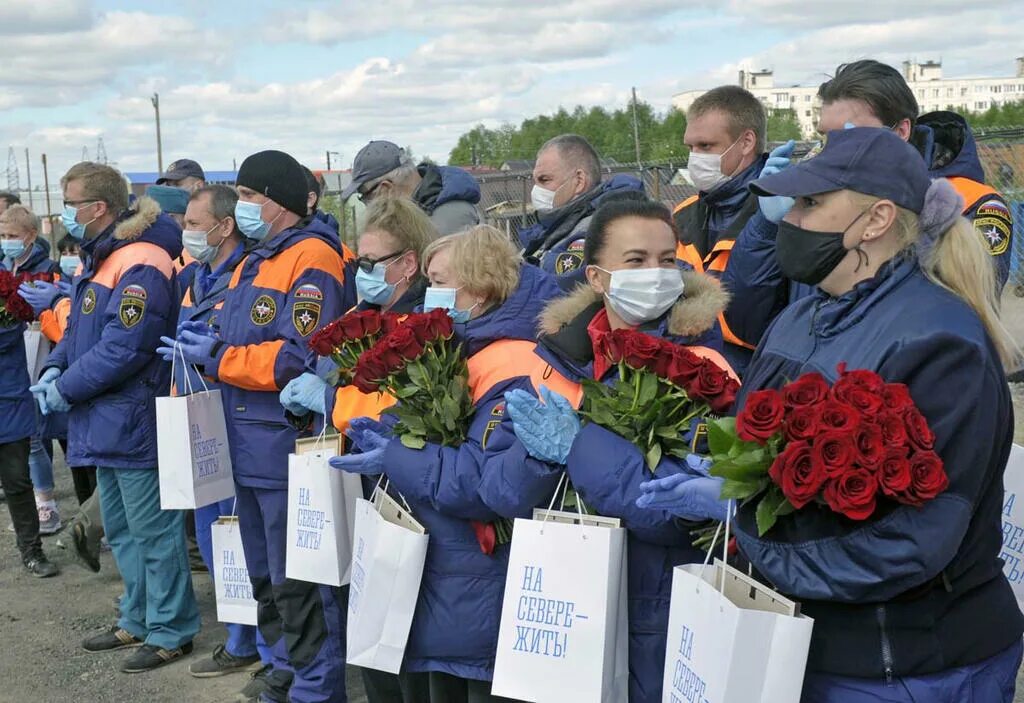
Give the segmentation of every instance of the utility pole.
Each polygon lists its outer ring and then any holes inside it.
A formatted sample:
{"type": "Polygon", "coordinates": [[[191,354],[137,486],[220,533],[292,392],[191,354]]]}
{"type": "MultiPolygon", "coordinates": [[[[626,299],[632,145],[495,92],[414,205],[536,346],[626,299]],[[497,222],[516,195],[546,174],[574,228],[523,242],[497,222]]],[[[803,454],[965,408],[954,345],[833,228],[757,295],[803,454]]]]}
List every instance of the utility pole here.
{"type": "Polygon", "coordinates": [[[47,157],[44,152],[42,155],[42,161],[44,181],[45,197],[46,201],[47,215],[49,218],[52,214],[51,204],[49,188],[48,174],[47,157]]]}
{"type": "Polygon", "coordinates": [[[158,93],[154,93],[151,99],[155,112],[157,146],[158,166],[158,173],[163,173],[162,155],[161,125],[160,118],[159,97],[158,93]]]}
{"type": "Polygon", "coordinates": [[[326,158],[327,170],[330,171],[332,170],[331,163],[331,156],[333,155],[340,158],[337,159],[340,161],[341,153],[336,151],[332,151],[328,150],[326,153],[326,158]]]}
{"type": "Polygon", "coordinates": [[[638,167],[641,166],[641,158],[639,134],[637,114],[637,99],[635,86],[632,89],[632,108],[633,130],[635,146],[635,155],[638,167]]]}
{"type": "Polygon", "coordinates": [[[25,151],[27,185],[29,204],[29,209],[33,211],[34,207],[32,189],[29,154],[29,150],[26,146],[25,151]]]}

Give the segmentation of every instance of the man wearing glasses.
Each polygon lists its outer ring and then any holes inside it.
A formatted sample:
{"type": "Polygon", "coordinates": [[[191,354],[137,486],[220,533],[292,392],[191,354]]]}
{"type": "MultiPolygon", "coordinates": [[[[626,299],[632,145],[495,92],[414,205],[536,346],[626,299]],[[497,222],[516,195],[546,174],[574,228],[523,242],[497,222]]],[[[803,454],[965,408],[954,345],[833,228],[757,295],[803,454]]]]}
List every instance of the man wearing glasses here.
{"type": "Polygon", "coordinates": [[[447,235],[480,223],[480,214],[476,205],[480,200],[480,188],[469,173],[457,167],[439,166],[426,162],[416,165],[403,149],[390,141],[378,140],[370,142],[357,153],[353,163],[353,180],[342,192],[341,199],[346,200],[355,193],[365,205],[380,197],[404,197],[415,201],[427,214],[441,235],[447,235]]]}

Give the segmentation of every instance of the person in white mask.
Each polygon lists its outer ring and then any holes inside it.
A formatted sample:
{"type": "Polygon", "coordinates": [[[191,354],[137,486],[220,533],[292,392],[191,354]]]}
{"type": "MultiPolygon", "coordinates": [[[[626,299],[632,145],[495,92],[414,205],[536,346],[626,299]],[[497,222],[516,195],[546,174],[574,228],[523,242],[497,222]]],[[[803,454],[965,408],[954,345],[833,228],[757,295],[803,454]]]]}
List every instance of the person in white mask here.
{"type": "Polygon", "coordinates": [[[602,183],[599,155],[586,139],[578,135],[564,134],[551,139],[540,148],[533,171],[533,185],[530,198],[538,219],[538,223],[518,233],[527,260],[558,276],[560,284],[567,289],[582,280],[583,248],[589,224],[596,209],[606,202],[625,193],[643,193],[643,184],[633,176],[618,173],[602,183]]]}
{"type": "MultiPolygon", "coordinates": [[[[744,263],[748,252],[744,247],[755,247],[764,240],[773,241],[778,227],[760,214],[757,198],[748,193],[747,184],[762,174],[770,156],[765,153],[767,122],[766,112],[756,97],[740,87],[727,85],[709,91],[694,101],[688,110],[684,143],[690,150],[687,166],[690,179],[699,192],[676,206],[673,216],[679,237],[678,257],[696,269],[721,278],[730,291],[730,276],[756,277],[756,268],[741,266],[733,272],[735,258],[744,263]]],[[[719,321],[726,344],[725,353],[733,367],[742,374],[763,331],[761,324],[785,305],[785,292],[769,291],[755,300],[733,299],[719,321]]],[[[792,143],[770,155],[783,164],[791,153],[792,143]]]]}

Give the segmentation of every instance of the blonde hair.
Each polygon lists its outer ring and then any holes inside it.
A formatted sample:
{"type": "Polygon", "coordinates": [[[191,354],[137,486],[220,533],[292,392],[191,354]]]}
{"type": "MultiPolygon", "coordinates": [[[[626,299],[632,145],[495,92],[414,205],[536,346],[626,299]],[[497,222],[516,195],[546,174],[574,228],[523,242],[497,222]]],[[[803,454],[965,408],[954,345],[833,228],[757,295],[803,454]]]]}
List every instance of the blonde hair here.
{"type": "Polygon", "coordinates": [[[422,261],[425,248],[438,237],[438,231],[429,218],[417,204],[406,198],[376,198],[370,205],[367,210],[363,233],[375,230],[385,232],[393,238],[402,251],[413,251],[418,261],[422,261]]]}
{"type": "Polygon", "coordinates": [[[40,226],[40,218],[25,206],[20,204],[15,204],[8,207],[0,216],[0,222],[9,224],[29,233],[38,233],[40,226]]]}
{"type": "Polygon", "coordinates": [[[441,250],[448,249],[450,253],[450,265],[455,275],[469,293],[483,297],[491,303],[502,304],[515,290],[519,284],[522,259],[518,250],[504,233],[490,225],[478,225],[457,233],[438,238],[427,247],[423,254],[423,270],[425,274],[433,257],[441,250]]]}
{"type": "MultiPolygon", "coordinates": [[[[922,270],[929,280],[957,295],[973,309],[982,322],[1005,368],[1013,368],[1021,355],[1021,350],[1001,319],[996,291],[996,277],[991,257],[973,225],[963,217],[957,217],[953,224],[939,236],[935,245],[921,253],[916,246],[921,235],[918,214],[897,205],[897,215],[890,231],[894,234],[897,251],[916,252],[922,270]]],[[[872,196],[852,193],[855,202],[866,207],[879,200],[872,196]]]]}
{"type": "Polygon", "coordinates": [[[116,215],[128,208],[128,186],[121,174],[115,169],[107,165],[90,162],[81,162],[73,166],[69,170],[61,179],[61,185],[64,189],[69,182],[77,180],[82,182],[83,199],[105,202],[116,215]]]}

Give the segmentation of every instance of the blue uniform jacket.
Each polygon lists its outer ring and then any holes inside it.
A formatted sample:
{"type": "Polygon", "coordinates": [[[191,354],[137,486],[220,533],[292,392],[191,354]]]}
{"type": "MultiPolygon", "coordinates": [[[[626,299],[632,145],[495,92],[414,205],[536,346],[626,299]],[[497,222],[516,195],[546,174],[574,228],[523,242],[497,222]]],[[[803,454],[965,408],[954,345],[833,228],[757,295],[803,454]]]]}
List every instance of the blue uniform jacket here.
{"type": "Polygon", "coordinates": [[[47,366],[63,370],[56,387],[72,407],[68,419],[68,463],[72,466],[93,466],[128,469],[155,469],[157,465],[155,397],[168,393],[171,367],[154,354],[162,335],[174,336],[180,298],[171,262],[181,252],[180,229],[170,217],[162,214],[154,200],[143,197],[119,221],[97,236],[82,242],[83,271],[74,281],[72,307],[65,335],[47,360],[47,366]]]}
{"type": "Polygon", "coordinates": [[[741,549],[770,584],[803,603],[805,613],[815,620],[808,671],[872,678],[895,675],[921,675],[978,662],[1019,641],[1024,624],[1001,566],[1002,474],[1013,438],[1013,409],[1001,363],[978,316],[959,297],[929,281],[911,256],[887,263],[877,275],[835,300],[821,292],[792,304],[773,323],[749,367],[737,408],[750,391],[779,387],[811,371],[835,381],[838,363],[879,373],[887,382],[905,384],[936,436],[935,450],[943,460],[950,488],[920,508],[887,506],[867,522],[852,522],[824,508],[812,507],[782,519],[764,538],[757,538],[752,502],[738,511],[737,538],[741,549]]]}
{"type": "Polygon", "coordinates": [[[482,552],[470,521],[492,522],[502,516],[529,515],[533,507],[547,502],[551,493],[536,500],[535,494],[521,493],[516,485],[504,485],[492,496],[498,480],[484,488],[485,466],[499,467],[489,460],[509,446],[491,444],[496,425],[505,420],[503,393],[518,387],[536,393],[529,378],[510,367],[473,372],[475,354],[499,340],[525,340],[523,358],[530,358],[537,316],[546,302],[561,293],[553,278],[530,265],[522,266],[519,286],[504,304],[455,329],[469,358],[471,381],[489,386],[475,388],[476,408],[465,443],[458,448],[429,444],[422,450],[407,449],[396,438],[387,445],[384,462],[388,477],[410,504],[414,516],[426,526],[430,539],[420,594],[405,654],[404,671],[440,671],[463,678],[486,680],[492,679],[509,546],[501,544],[490,556],[482,552]]]}
{"type": "Polygon", "coordinates": [[[0,425],[0,444],[29,438],[35,431],[34,399],[28,389],[30,384],[24,340],[25,324],[19,323],[6,327],[0,327],[0,416],[5,420],[0,425]]]}
{"type": "Polygon", "coordinates": [[[257,244],[234,270],[217,323],[222,343],[215,346],[212,358],[204,364],[206,374],[221,382],[234,475],[239,485],[280,490],[287,488],[287,457],[300,433],[288,422],[279,400],[279,390],[305,370],[310,335],[323,324],[340,316],[355,304],[354,282],[344,274],[343,247],[336,232],[315,218],[305,218],[295,226],[257,244]]]}
{"type": "MultiPolygon", "coordinates": [[[[619,518],[627,532],[630,691],[630,703],[660,703],[673,566],[704,561],[704,553],[691,545],[690,529],[667,512],[638,508],[635,504],[643,481],[670,476],[683,470],[680,462],[672,458],[663,459],[652,476],[641,453],[633,444],[612,432],[592,423],[584,425],[571,448],[565,467],[574,487],[589,509],[600,515],[619,518]]],[[[587,287],[549,306],[541,320],[541,335],[535,352],[566,378],[575,381],[593,377],[593,348],[586,328],[603,304],[587,287]]],[[[727,301],[716,282],[705,275],[687,271],[684,275],[686,295],[665,317],[641,328],[645,333],[671,339],[674,343],[711,348],[720,353],[723,345],[716,318],[727,301]]],[[[494,437],[495,444],[512,443],[516,449],[504,454],[506,488],[534,499],[549,500],[556,487],[559,468],[534,460],[525,460],[525,450],[509,429],[499,428],[505,435],[494,437]]],[[[615,370],[610,370],[603,380],[610,382],[615,370]]]]}

